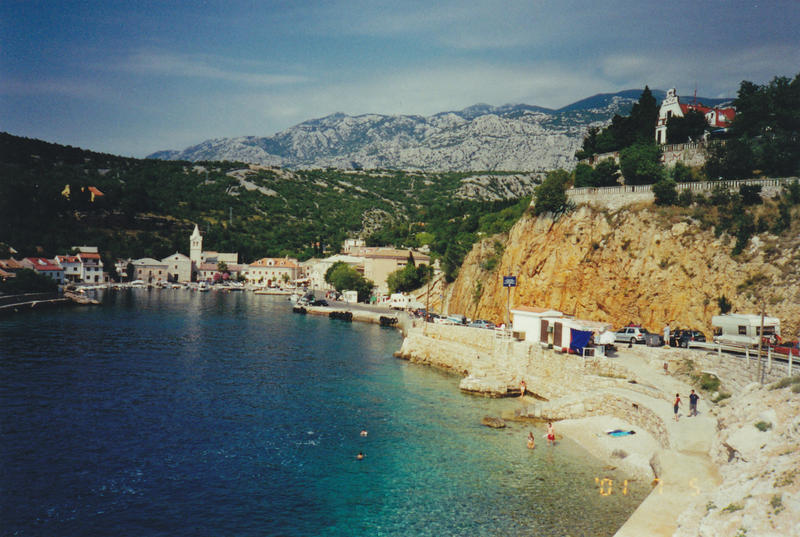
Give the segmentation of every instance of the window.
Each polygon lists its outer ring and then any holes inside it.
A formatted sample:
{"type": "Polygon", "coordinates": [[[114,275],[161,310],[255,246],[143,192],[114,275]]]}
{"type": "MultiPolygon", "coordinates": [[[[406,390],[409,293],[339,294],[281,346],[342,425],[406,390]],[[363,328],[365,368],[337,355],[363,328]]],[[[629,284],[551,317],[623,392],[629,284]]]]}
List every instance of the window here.
{"type": "Polygon", "coordinates": [[[743,325],[739,325],[738,328],[738,334],[741,335],[747,335],[747,327],[743,325]]]}

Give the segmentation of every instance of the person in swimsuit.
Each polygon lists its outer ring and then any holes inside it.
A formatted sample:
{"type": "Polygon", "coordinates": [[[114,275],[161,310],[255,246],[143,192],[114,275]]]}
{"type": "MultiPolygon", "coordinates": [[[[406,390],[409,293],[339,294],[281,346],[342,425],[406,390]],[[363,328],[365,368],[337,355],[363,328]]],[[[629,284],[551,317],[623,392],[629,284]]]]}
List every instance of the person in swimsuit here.
{"type": "Polygon", "coordinates": [[[527,446],[530,450],[535,448],[535,438],[531,430],[527,438],[527,446]]]}
{"type": "Polygon", "coordinates": [[[555,441],[555,437],[554,430],[552,423],[553,422],[548,422],[547,435],[548,445],[554,445],[555,441]]]}
{"type": "Polygon", "coordinates": [[[363,452],[359,452],[356,457],[357,460],[363,460],[365,456],[364,456],[363,452]]]}
{"type": "Polygon", "coordinates": [[[522,397],[524,397],[526,392],[526,384],[524,380],[520,383],[521,398],[522,397]]]}
{"type": "Polygon", "coordinates": [[[679,409],[680,404],[681,406],[681,401],[680,397],[678,393],[676,393],[676,396],[673,407],[675,419],[676,423],[679,419],[679,414],[678,416],[679,409]]]}

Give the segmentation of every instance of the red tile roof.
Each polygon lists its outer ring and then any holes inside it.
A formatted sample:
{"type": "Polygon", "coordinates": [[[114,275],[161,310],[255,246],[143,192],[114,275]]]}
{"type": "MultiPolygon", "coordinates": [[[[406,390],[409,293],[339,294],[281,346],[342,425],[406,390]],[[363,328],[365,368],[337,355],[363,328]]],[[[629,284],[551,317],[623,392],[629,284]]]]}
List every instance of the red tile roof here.
{"type": "Polygon", "coordinates": [[[39,271],[61,271],[64,269],[52,261],[45,258],[39,257],[29,257],[24,259],[28,259],[33,265],[34,270],[39,271]]]}

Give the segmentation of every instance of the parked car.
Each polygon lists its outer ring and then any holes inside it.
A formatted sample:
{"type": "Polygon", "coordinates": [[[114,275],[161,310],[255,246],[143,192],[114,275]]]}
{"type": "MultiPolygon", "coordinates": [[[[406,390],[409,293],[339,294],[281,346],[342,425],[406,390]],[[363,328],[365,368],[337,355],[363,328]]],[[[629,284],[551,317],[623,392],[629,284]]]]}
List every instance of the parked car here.
{"type": "Polygon", "coordinates": [[[478,320],[473,321],[468,324],[469,327],[489,329],[495,329],[495,324],[487,320],[478,319],[478,320]]]}
{"type": "Polygon", "coordinates": [[[701,331],[690,329],[679,329],[674,332],[674,334],[670,334],[670,346],[688,348],[689,342],[694,341],[704,342],[707,341],[705,336],[701,331]]]}
{"type": "Polygon", "coordinates": [[[465,325],[467,324],[467,320],[465,316],[461,314],[452,314],[447,316],[447,319],[451,321],[455,324],[465,325]]]}
{"type": "Polygon", "coordinates": [[[432,312],[428,312],[426,315],[426,321],[429,322],[436,323],[438,319],[442,318],[441,317],[441,316],[437,314],[432,312]]]}
{"type": "Polygon", "coordinates": [[[646,335],[649,334],[648,330],[642,327],[636,326],[630,326],[622,328],[615,333],[615,342],[632,343],[644,343],[646,335]]]}
{"type": "Polygon", "coordinates": [[[800,344],[797,340],[792,342],[783,342],[782,344],[773,347],[773,351],[788,356],[790,352],[794,356],[800,356],[800,344]]]}
{"type": "Polygon", "coordinates": [[[313,306],[321,306],[326,307],[329,305],[327,301],[323,299],[317,299],[312,301],[310,305],[313,306]]]}

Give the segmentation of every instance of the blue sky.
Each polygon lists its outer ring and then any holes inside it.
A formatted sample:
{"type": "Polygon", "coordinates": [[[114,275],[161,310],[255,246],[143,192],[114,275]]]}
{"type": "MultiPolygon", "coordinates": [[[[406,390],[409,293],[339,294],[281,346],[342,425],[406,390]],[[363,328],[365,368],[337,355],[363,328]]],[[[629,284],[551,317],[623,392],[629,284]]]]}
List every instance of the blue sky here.
{"type": "Polygon", "coordinates": [[[662,89],[677,87],[679,94],[718,97],[734,96],[742,79],[764,84],[776,75],[793,76],[800,72],[800,0],[749,1],[546,0],[478,2],[441,0],[436,2],[372,1],[115,1],[0,1],[0,131],[96,150],[140,157],[160,149],[180,149],[210,138],[247,135],[268,136],[300,122],[336,112],[427,115],[477,104],[525,103],[556,108],[595,94],[645,86],[662,89]]]}

